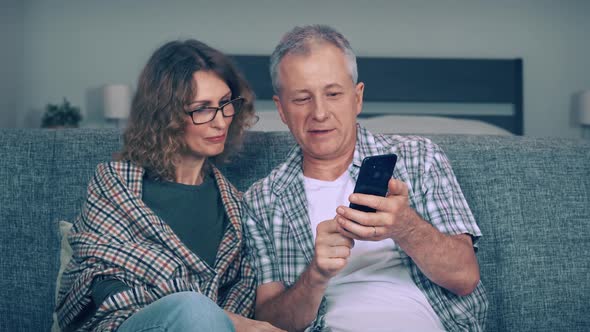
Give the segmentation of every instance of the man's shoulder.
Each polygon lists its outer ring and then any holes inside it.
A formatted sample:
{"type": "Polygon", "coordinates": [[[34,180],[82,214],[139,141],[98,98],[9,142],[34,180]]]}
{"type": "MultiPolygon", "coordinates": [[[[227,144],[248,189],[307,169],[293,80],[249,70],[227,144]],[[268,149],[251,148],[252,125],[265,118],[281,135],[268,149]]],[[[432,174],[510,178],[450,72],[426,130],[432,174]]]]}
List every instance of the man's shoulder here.
{"type": "Polygon", "coordinates": [[[262,199],[265,197],[270,197],[276,194],[279,189],[285,186],[294,171],[292,166],[289,165],[289,161],[285,161],[277,166],[265,177],[258,180],[252,184],[244,194],[244,199],[247,201],[253,201],[262,199]]]}
{"type": "Polygon", "coordinates": [[[442,151],[440,147],[430,139],[422,136],[408,135],[381,134],[374,135],[376,144],[380,145],[384,148],[393,152],[398,151],[403,152],[420,153],[429,152],[434,153],[442,151]]]}
{"type": "Polygon", "coordinates": [[[404,168],[408,170],[413,170],[411,173],[421,173],[446,160],[446,155],[439,145],[434,142],[429,138],[421,136],[406,135],[379,134],[375,136],[375,144],[379,145],[384,153],[393,153],[397,155],[398,159],[398,166],[395,168],[404,168]]]}

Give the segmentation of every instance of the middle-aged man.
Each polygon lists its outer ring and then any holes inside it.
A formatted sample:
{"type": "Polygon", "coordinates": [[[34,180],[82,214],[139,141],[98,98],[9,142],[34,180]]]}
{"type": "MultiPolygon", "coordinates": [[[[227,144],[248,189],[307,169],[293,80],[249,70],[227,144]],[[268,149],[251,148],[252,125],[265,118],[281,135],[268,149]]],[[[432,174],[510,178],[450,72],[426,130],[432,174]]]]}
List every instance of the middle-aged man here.
{"type": "Polygon", "coordinates": [[[479,268],[475,254],[475,243],[481,234],[443,151],[426,138],[374,135],[356,124],[356,119],[362,108],[364,83],[357,83],[356,58],[347,40],[338,32],[328,26],[314,25],[294,28],[284,36],[271,56],[271,75],[275,94],[273,98],[283,122],[287,124],[298,145],[292,149],[285,162],[251,187],[244,196],[248,216],[245,231],[258,279],[256,306],[256,318],[288,330],[377,331],[398,331],[483,330],[487,307],[485,291],[480,282],[479,268]],[[352,194],[363,157],[388,153],[397,153],[398,161],[386,197],[352,194]],[[348,208],[350,202],[375,208],[377,212],[362,212],[348,208]]]}

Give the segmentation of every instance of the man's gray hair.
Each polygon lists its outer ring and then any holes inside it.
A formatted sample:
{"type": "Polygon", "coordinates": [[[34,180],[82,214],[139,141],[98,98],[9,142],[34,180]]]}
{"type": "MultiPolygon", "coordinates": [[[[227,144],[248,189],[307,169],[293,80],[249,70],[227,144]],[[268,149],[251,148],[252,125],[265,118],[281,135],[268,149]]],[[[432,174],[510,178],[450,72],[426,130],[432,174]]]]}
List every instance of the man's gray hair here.
{"type": "Polygon", "coordinates": [[[278,95],[280,88],[280,79],[278,69],[279,64],[284,57],[289,54],[307,55],[311,51],[312,42],[326,42],[340,49],[344,54],[347,60],[351,78],[354,84],[357,84],[358,76],[356,57],[347,39],[340,33],[331,27],[324,25],[307,25],[302,27],[296,27],[285,34],[273,52],[270,58],[270,72],[274,93],[278,95]]]}

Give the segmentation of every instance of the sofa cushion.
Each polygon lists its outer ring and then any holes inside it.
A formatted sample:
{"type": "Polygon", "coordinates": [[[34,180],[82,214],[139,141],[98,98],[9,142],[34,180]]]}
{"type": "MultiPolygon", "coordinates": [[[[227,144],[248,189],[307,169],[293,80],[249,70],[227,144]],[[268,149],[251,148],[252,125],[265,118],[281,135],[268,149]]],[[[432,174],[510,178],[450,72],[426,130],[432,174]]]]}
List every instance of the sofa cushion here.
{"type": "Polygon", "coordinates": [[[55,151],[54,140],[55,132],[47,130],[3,130],[0,136],[0,187],[3,191],[0,195],[0,219],[2,226],[0,233],[0,289],[2,293],[0,304],[0,331],[47,331],[51,323],[51,314],[54,302],[54,283],[58,267],[58,256],[59,240],[52,219],[55,184],[51,175],[55,151]]]}
{"type": "Polygon", "coordinates": [[[228,179],[241,191],[245,191],[255,181],[264,177],[269,174],[271,170],[283,161],[290,150],[294,146],[295,142],[291,135],[287,132],[269,132],[265,133],[257,132],[251,132],[245,138],[241,152],[233,158],[234,162],[230,162],[226,164],[217,165],[228,179]]]}
{"type": "Polygon", "coordinates": [[[55,221],[64,220],[73,221],[80,212],[86,197],[87,186],[99,163],[111,161],[114,153],[118,152],[122,145],[122,138],[119,130],[89,129],[77,130],[61,130],[56,133],[56,141],[54,162],[55,166],[53,174],[55,181],[60,185],[53,188],[53,196],[59,199],[54,199],[55,221]]]}
{"type": "Polygon", "coordinates": [[[590,220],[590,148],[589,142],[552,138],[453,136],[432,136],[434,140],[446,151],[458,180],[483,234],[478,255],[482,280],[488,292],[490,303],[487,329],[493,331],[548,331],[585,330],[590,324],[589,316],[582,315],[590,301],[590,285],[588,278],[590,250],[587,245],[590,220]]]}
{"type": "MultiPolygon", "coordinates": [[[[582,141],[550,138],[455,136],[446,135],[430,137],[446,151],[461,186],[483,233],[478,252],[482,278],[490,299],[487,331],[526,331],[583,330],[590,326],[590,317],[585,312],[590,299],[590,284],[587,280],[589,267],[588,230],[590,223],[590,143],[582,141]]],[[[72,221],[79,212],[86,195],[86,187],[98,163],[110,160],[121,145],[120,132],[111,129],[47,130],[0,130],[0,220],[3,224],[0,234],[0,289],[4,290],[0,303],[0,331],[48,331],[51,326],[51,315],[54,307],[55,283],[59,267],[60,240],[54,224],[59,220],[72,221]]],[[[243,191],[255,180],[264,176],[284,158],[294,141],[289,133],[248,133],[243,151],[232,164],[222,166],[226,176],[243,191]]]]}

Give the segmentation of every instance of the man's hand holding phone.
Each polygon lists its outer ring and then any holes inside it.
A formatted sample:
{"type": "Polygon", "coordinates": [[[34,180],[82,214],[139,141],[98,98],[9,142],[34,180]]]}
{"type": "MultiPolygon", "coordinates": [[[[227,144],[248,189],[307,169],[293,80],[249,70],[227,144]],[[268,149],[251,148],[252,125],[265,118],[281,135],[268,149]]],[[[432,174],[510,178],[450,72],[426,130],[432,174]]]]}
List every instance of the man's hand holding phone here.
{"type": "Polygon", "coordinates": [[[377,212],[364,212],[348,207],[342,206],[338,207],[336,219],[342,230],[343,235],[352,239],[370,241],[378,241],[389,238],[395,239],[411,231],[414,224],[412,221],[417,214],[409,205],[408,190],[407,185],[402,181],[391,178],[388,183],[388,192],[386,197],[356,193],[352,194],[349,199],[351,203],[366,206],[375,209],[377,212]]]}

